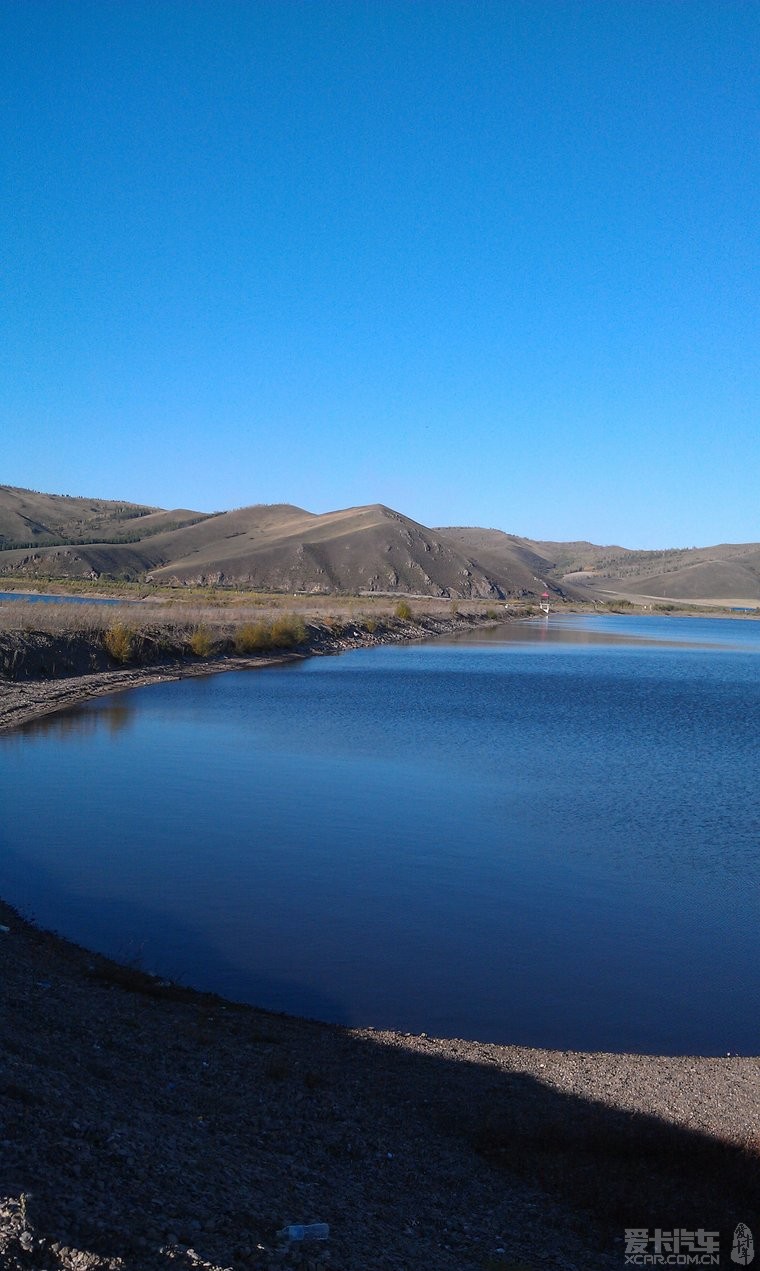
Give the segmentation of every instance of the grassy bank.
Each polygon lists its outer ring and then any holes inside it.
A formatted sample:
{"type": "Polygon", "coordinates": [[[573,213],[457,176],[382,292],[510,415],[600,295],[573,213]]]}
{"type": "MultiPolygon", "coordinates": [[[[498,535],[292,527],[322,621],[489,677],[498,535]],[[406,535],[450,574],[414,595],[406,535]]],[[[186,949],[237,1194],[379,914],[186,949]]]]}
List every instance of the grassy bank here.
{"type": "Polygon", "coordinates": [[[10,681],[57,678],[125,668],[149,667],[168,662],[193,662],[273,654],[288,651],[304,654],[339,651],[364,644],[419,638],[505,619],[506,612],[487,606],[385,599],[363,605],[361,599],[326,604],[306,597],[289,609],[269,598],[222,604],[191,603],[186,596],[180,604],[131,601],[110,605],[50,603],[16,600],[0,605],[0,678],[10,681]]]}

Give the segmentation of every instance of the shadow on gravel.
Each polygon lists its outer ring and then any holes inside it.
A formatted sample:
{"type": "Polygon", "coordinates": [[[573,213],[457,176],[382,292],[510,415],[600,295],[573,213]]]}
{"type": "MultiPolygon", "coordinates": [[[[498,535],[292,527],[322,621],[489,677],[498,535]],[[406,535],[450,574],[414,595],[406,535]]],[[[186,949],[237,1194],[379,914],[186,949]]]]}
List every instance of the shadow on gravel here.
{"type": "MultiPolygon", "coordinates": [[[[717,1231],[726,1267],[736,1224],[756,1225],[760,1187],[760,1161],[754,1144],[733,1144],[681,1130],[654,1117],[624,1113],[592,1101],[563,1095],[525,1073],[503,1073],[489,1066],[394,1050],[332,1030],[274,1016],[263,1030],[261,1016],[244,1008],[229,1014],[256,1025],[258,1042],[277,1044],[278,1054],[259,1067],[251,1059],[250,1078],[265,1099],[273,1126],[282,1112],[284,1139],[275,1133],[262,1148],[251,1132],[249,1100],[236,1095],[233,1071],[225,1073],[223,1053],[211,1093],[188,1085],[179,1108],[184,1119],[212,1118],[194,1146],[177,1151],[162,1125],[166,1103],[111,1091],[117,1121],[155,1115],[157,1132],[149,1174],[136,1189],[128,1161],[105,1223],[97,1203],[88,1215],[87,1188],[98,1175],[98,1156],[114,1152],[113,1142],[91,1113],[82,1132],[90,1165],[82,1181],[81,1211],[62,1239],[105,1258],[122,1258],[124,1271],[199,1266],[198,1260],[242,1270],[300,1263],[301,1250],[277,1251],[275,1229],[298,1206],[292,1172],[292,1121],[285,1110],[297,1102],[309,1124],[299,1150],[311,1197],[308,1218],[330,1221],[332,1262],[344,1271],[365,1271],[369,1267],[435,1267],[437,1271],[512,1271],[516,1268],[587,1268],[574,1245],[595,1251],[594,1268],[623,1266],[626,1227],[717,1231]],[[401,1260],[380,1258],[360,1241],[340,1216],[417,1214],[401,1260]],[[493,1215],[493,1235],[480,1222],[457,1252],[456,1232],[472,1221],[466,1186],[480,1170],[500,1180],[505,1212],[493,1215]],[[199,1169],[208,1171],[209,1157],[240,1169],[237,1181],[227,1181],[211,1209],[194,1182],[199,1169]],[[413,1176],[403,1163],[420,1134],[429,1146],[430,1165],[413,1176]],[[156,1205],[160,1214],[175,1213],[173,1238],[154,1224],[156,1205]],[[377,1144],[393,1143],[395,1163],[378,1165],[377,1144]],[[516,1243],[507,1256],[495,1251],[505,1232],[516,1243]],[[250,1164],[263,1180],[260,1192],[250,1182],[250,1164]],[[538,1213],[523,1212],[525,1196],[537,1203],[538,1213]],[[533,1261],[530,1230],[540,1231],[533,1261]],[[442,1155],[448,1164],[439,1176],[434,1162],[442,1155]],[[225,1131],[219,1138],[213,1132],[214,1121],[225,1131]]],[[[26,1249],[19,1243],[24,1227],[16,1220],[14,1240],[0,1265],[9,1268],[78,1267],[61,1249],[55,1201],[58,1179],[51,1176],[29,1201],[28,1214],[35,1245],[26,1249]]],[[[184,991],[159,1006],[166,1011],[177,1000],[213,1018],[213,1003],[184,991]]],[[[22,1116],[46,1115],[31,1092],[20,1099],[22,1116]]],[[[73,1157],[59,1158],[56,1130],[51,1126],[50,1161],[60,1160],[64,1174],[73,1157]]],[[[0,1086],[0,1106],[18,1105],[19,1091],[0,1086]]],[[[128,994],[144,992],[144,983],[121,983],[117,972],[110,981],[128,994]]],[[[215,1029],[206,1027],[203,1053],[214,1056],[215,1029]]],[[[101,1074],[91,1065],[88,1079],[94,1088],[107,1078],[107,1063],[101,1074]]],[[[308,1246],[302,1255],[316,1258],[321,1247],[308,1246]]],[[[109,1156],[105,1175],[114,1178],[114,1159],[109,1156]]],[[[399,1231],[393,1230],[391,1244],[398,1249],[399,1231]]]]}
{"type": "Polygon", "coordinates": [[[689,1131],[655,1117],[633,1113],[556,1092],[527,1075],[516,1075],[502,1080],[492,1103],[450,1123],[482,1157],[497,1168],[527,1179],[571,1207],[602,1247],[612,1249],[622,1238],[626,1227],[720,1231],[725,1254],[730,1252],[733,1231],[740,1221],[756,1226],[760,1204],[760,1156],[756,1141],[736,1143],[689,1131]]]}
{"type": "MultiPolygon", "coordinates": [[[[735,1227],[742,1222],[757,1231],[760,1226],[760,1141],[750,1132],[742,1142],[723,1139],[684,1128],[655,1116],[625,1110],[556,1090],[526,1072],[507,1073],[490,1066],[415,1054],[398,1055],[399,1099],[412,1070],[420,1089],[428,1092],[422,1103],[432,1138],[441,1135],[461,1146],[463,1166],[471,1152],[504,1176],[538,1188],[571,1215],[567,1220],[576,1233],[619,1266],[624,1264],[625,1228],[697,1231],[720,1232],[721,1264],[728,1267],[735,1227]]],[[[561,1236],[555,1252],[562,1252],[561,1236]]]]}

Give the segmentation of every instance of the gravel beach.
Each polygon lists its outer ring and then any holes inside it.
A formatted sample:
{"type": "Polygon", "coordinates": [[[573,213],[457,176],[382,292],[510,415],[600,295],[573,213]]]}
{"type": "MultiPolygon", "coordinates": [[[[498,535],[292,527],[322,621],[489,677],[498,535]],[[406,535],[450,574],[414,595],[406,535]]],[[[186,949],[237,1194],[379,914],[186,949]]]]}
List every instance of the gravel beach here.
{"type": "MultiPolygon", "coordinates": [[[[730,1266],[732,1232],[739,1221],[760,1231],[760,1061],[754,1057],[697,1058],[555,1052],[339,1027],[268,1013],[191,991],[108,961],[31,925],[0,903],[2,1034],[0,1040],[0,1268],[39,1271],[202,1269],[334,1268],[338,1271],[414,1271],[503,1271],[623,1267],[626,1228],[719,1232],[721,1265],[730,1266]],[[329,1223],[327,1240],[293,1241],[277,1235],[288,1223],[329,1223]]],[[[48,682],[0,683],[0,729],[94,695],[222,667],[198,663],[112,671],[48,682]]],[[[251,659],[230,659],[224,666],[251,665],[251,659]]]]}

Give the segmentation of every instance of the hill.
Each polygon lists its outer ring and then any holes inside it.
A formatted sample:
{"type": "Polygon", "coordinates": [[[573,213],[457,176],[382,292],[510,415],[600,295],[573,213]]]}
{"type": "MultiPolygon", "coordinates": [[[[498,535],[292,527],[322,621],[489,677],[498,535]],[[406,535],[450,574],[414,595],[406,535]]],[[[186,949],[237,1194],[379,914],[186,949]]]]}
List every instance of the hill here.
{"type": "Polygon", "coordinates": [[[26,549],[64,544],[83,543],[111,543],[139,541],[146,537],[204,519],[207,515],[182,509],[169,512],[144,505],[63,495],[46,494],[9,486],[0,486],[0,550],[26,549]]]}
{"type": "MultiPolygon", "coordinates": [[[[523,539],[499,530],[468,527],[444,527],[435,531],[450,540],[475,559],[495,577],[510,578],[513,592],[520,590],[526,595],[536,595],[546,590],[555,594],[562,590],[567,594],[567,588],[563,587],[555,569],[553,561],[537,551],[534,545],[523,539]]],[[[570,587],[570,594],[574,595],[574,589],[570,587]]]]}
{"type": "Polygon", "coordinates": [[[563,543],[527,539],[500,530],[471,527],[429,528],[381,504],[349,508],[318,515],[289,504],[257,505],[213,513],[50,494],[0,485],[0,573],[33,579],[98,578],[153,581],[171,585],[216,584],[288,592],[361,594],[382,593],[489,599],[532,599],[547,590],[556,598],[590,601],[614,596],[682,601],[760,602],[760,544],[722,544],[715,547],[642,551],[581,541],[563,543]]]}
{"type": "Polygon", "coordinates": [[[265,521],[267,509],[247,508],[248,527],[222,548],[218,541],[151,572],[154,578],[164,581],[192,581],[202,573],[209,581],[242,582],[251,586],[297,591],[398,592],[423,595],[493,598],[537,594],[545,585],[516,553],[486,558],[467,541],[447,532],[428,528],[382,504],[331,512],[320,516],[290,508],[288,517],[265,521]]]}
{"type": "Polygon", "coordinates": [[[0,487],[0,503],[12,513],[22,500],[29,523],[36,517],[46,532],[37,536],[33,548],[18,545],[16,523],[9,514],[11,533],[0,538],[0,573],[37,577],[101,577],[148,580],[169,584],[217,584],[296,592],[390,593],[499,599],[511,595],[534,595],[539,588],[533,576],[506,559],[486,568],[456,541],[380,504],[317,515],[291,505],[258,505],[211,515],[74,500],[66,521],[57,501],[63,496],[42,496],[0,487]],[[52,499],[59,518],[40,519],[52,499]],[[93,541],[95,524],[103,527],[99,540],[93,541]]]}
{"type": "Polygon", "coordinates": [[[562,579],[566,585],[589,595],[615,594],[643,599],[667,599],[686,602],[742,600],[749,603],[760,602],[760,544],[725,544],[702,548],[639,551],[614,547],[598,547],[591,544],[545,544],[535,544],[555,557],[553,575],[562,579]]]}

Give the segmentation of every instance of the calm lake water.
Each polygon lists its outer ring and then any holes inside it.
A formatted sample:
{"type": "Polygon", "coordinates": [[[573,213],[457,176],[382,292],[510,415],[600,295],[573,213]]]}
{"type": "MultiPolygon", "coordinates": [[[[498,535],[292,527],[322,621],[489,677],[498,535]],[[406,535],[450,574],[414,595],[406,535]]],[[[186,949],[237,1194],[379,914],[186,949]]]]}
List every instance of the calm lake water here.
{"type": "Polygon", "coordinates": [[[0,894],[46,925],[115,956],[265,1007],[341,1022],[554,1047],[676,1053],[760,1053],[760,624],[739,619],[551,618],[457,639],[316,658],[297,665],[161,684],[99,700],[0,738],[0,894]]]}
{"type": "Polygon", "coordinates": [[[44,594],[40,593],[6,592],[0,591],[0,602],[26,602],[37,603],[103,605],[117,605],[123,602],[119,599],[97,598],[86,596],[44,594]]]}

